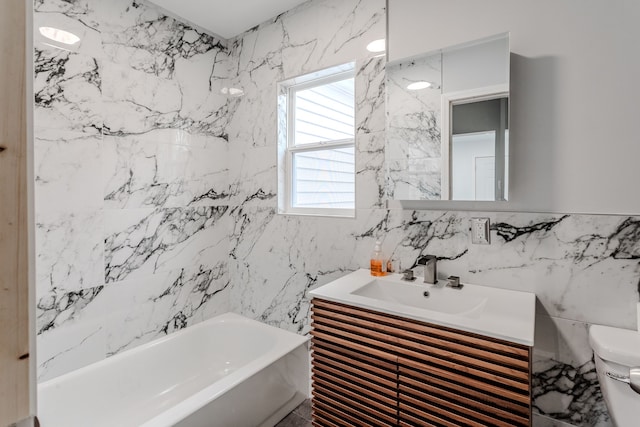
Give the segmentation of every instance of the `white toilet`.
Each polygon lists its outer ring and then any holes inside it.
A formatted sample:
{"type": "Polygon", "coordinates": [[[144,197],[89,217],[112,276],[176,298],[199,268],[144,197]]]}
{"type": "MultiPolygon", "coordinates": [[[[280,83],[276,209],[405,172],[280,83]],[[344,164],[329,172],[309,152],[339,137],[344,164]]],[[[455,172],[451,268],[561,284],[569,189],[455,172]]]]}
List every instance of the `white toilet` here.
{"type": "Polygon", "coordinates": [[[595,361],[598,378],[609,413],[616,427],[640,427],[640,394],[636,393],[625,380],[628,381],[631,367],[640,367],[640,332],[636,331],[597,325],[591,325],[589,332],[589,340],[595,354],[595,361]],[[611,377],[617,377],[617,380],[611,377]]]}

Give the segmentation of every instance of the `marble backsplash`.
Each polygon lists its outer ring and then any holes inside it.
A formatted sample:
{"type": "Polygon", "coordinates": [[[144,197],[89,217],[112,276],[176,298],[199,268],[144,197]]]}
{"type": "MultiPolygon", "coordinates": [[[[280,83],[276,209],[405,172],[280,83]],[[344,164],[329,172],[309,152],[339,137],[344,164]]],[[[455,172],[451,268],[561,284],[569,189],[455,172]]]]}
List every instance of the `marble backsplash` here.
{"type": "Polygon", "coordinates": [[[597,323],[633,329],[640,276],[640,217],[514,213],[412,211],[386,207],[384,156],[385,131],[384,60],[365,51],[368,42],[385,36],[384,0],[321,0],[305,3],[229,41],[220,40],[167,17],[145,2],[84,0],[37,0],[36,22],[52,18],[85,32],[83,42],[74,53],[36,44],[36,125],[37,311],[39,380],[45,380],[141,344],[214,315],[229,310],[302,334],[309,331],[309,290],[367,265],[376,238],[383,238],[383,251],[407,269],[423,254],[436,254],[441,275],[456,274],[465,282],[535,292],[538,296],[534,377],[534,404],[538,425],[608,426],[609,421],[597,382],[587,338],[588,324],[597,323]],[[356,60],[356,218],[288,216],[277,214],[276,122],[276,82],[308,72],[356,60]],[[491,218],[491,245],[470,245],[469,218],[479,216],[491,218]],[[223,87],[241,87],[245,95],[231,98],[220,93],[223,87]]]}

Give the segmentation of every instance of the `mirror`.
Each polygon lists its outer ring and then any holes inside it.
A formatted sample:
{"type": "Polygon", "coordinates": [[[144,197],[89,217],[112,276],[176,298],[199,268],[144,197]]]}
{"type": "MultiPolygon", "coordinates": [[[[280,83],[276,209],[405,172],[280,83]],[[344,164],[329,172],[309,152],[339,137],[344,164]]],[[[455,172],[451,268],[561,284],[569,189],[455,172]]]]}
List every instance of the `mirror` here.
{"type": "Polygon", "coordinates": [[[386,67],[386,139],[385,152],[387,197],[396,200],[434,200],[501,201],[508,199],[509,120],[509,44],[508,33],[388,63],[386,67]]]}

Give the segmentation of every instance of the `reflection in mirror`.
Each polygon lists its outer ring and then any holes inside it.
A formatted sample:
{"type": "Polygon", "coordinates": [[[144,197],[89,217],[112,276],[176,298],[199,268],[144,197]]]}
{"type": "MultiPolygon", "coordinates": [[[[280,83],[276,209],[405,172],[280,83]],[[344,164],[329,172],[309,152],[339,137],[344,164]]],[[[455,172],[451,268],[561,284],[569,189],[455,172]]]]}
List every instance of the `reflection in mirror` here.
{"type": "Polygon", "coordinates": [[[494,37],[389,63],[386,69],[386,139],[385,156],[387,177],[386,184],[388,197],[397,200],[506,200],[508,195],[509,63],[509,47],[508,34],[494,37]]]}

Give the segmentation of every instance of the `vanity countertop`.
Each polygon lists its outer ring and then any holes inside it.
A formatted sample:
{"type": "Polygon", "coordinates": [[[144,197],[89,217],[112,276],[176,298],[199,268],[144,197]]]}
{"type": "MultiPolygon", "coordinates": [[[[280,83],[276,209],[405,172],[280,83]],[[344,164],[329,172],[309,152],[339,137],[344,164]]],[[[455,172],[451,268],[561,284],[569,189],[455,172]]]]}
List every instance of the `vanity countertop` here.
{"type": "Polygon", "coordinates": [[[536,297],[534,293],[509,290],[465,283],[463,289],[455,289],[445,286],[446,281],[439,281],[437,285],[424,284],[420,277],[414,282],[403,281],[400,274],[392,274],[381,277],[373,277],[368,269],[361,269],[333,281],[310,292],[311,297],[318,298],[425,322],[453,328],[528,346],[534,346],[535,312],[536,297]]]}

